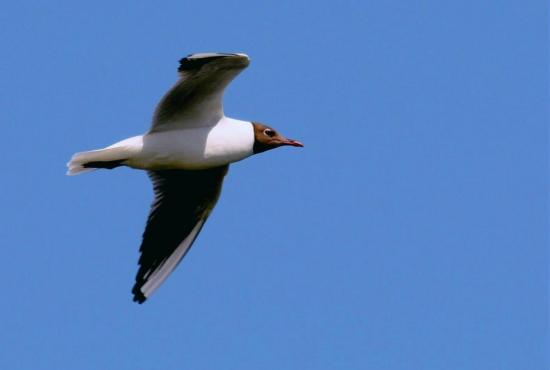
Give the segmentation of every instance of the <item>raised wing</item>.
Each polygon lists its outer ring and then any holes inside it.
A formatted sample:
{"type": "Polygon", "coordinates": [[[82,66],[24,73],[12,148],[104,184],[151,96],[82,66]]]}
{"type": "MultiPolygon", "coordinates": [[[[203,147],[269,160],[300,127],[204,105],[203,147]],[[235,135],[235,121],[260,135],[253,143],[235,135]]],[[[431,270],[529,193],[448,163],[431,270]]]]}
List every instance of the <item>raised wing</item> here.
{"type": "Polygon", "coordinates": [[[207,126],[215,125],[223,116],[223,108],[222,103],[223,93],[227,85],[245,68],[249,65],[249,58],[244,54],[202,53],[190,55],[180,60],[180,66],[178,70],[180,78],[174,86],[164,95],[155,111],[152,126],[149,132],[156,132],[184,128],[207,126]]]}
{"type": "Polygon", "coordinates": [[[153,184],[155,196],[148,219],[140,249],[141,255],[139,262],[140,267],[136,277],[136,281],[132,291],[135,301],[142,303],[156,290],[176,267],[189,250],[217,201],[221,192],[223,179],[228,169],[228,165],[206,170],[196,170],[192,171],[176,170],[148,171],[153,184]]]}

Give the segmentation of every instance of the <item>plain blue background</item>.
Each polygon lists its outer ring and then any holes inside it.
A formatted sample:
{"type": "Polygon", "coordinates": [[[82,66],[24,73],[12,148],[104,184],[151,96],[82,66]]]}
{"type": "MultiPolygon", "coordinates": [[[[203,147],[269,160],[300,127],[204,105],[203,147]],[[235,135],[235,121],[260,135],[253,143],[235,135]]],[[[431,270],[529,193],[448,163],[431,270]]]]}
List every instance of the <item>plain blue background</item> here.
{"type": "Polygon", "coordinates": [[[211,1],[207,2],[118,2],[22,1],[5,3],[1,12],[0,111],[2,138],[1,244],[0,369],[430,369],[546,369],[548,345],[548,162],[547,158],[548,46],[546,1],[380,1],[325,2],[296,1],[260,2],[211,1]],[[220,202],[195,245],[178,269],[144,306],[132,303],[130,292],[137,266],[138,246],[153,192],[145,173],[123,169],[66,178],[65,164],[73,152],[97,148],[147,130],[155,104],[176,78],[177,61],[186,54],[201,51],[247,52],[253,63],[228,89],[225,100],[226,114],[238,118],[262,121],[305,143],[305,149],[284,148],[232,165],[220,202]]]}

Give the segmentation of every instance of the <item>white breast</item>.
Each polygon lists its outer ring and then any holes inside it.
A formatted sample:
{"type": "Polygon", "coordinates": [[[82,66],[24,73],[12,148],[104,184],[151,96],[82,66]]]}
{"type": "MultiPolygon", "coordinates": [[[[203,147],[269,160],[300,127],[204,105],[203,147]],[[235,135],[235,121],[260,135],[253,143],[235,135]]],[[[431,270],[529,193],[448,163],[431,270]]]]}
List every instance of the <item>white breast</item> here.
{"type": "Polygon", "coordinates": [[[128,166],[143,169],[205,169],[220,166],[241,160],[253,154],[254,135],[252,123],[223,117],[216,126],[208,127],[200,127],[166,131],[148,134],[140,137],[133,138],[134,145],[141,146],[133,157],[125,162],[128,166]]]}

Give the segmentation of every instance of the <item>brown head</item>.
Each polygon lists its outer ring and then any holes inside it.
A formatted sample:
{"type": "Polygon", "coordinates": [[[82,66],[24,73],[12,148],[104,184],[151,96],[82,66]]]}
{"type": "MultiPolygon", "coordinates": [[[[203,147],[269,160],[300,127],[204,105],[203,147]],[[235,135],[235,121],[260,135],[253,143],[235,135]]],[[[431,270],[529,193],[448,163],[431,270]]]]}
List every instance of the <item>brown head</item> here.
{"type": "Polygon", "coordinates": [[[287,146],[303,147],[302,143],[296,140],[286,138],[278,133],[277,131],[270,127],[260,123],[252,122],[254,129],[254,134],[255,140],[254,144],[253,149],[254,154],[260,153],[269,150],[282,146],[289,145],[287,146]]]}

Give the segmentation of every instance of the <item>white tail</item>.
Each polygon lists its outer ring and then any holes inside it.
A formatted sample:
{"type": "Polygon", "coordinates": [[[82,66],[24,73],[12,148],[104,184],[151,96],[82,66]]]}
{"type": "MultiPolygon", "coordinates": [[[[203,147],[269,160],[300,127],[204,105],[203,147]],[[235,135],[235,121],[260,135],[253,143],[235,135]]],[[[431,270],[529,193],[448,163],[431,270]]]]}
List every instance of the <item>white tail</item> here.
{"type": "Polygon", "coordinates": [[[127,159],[124,155],[126,151],[124,147],[110,147],[107,148],[84,152],[74,154],[71,159],[67,164],[68,170],[66,175],[75,175],[92,171],[101,168],[106,168],[111,169],[120,165],[127,159]]]}

